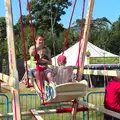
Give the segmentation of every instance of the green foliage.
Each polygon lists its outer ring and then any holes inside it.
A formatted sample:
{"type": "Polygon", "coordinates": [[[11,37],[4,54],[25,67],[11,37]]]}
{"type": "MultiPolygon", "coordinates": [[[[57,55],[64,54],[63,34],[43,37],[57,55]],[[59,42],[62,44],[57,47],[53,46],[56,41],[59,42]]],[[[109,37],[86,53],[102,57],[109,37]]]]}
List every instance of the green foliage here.
{"type": "MultiPolygon", "coordinates": [[[[66,14],[65,9],[67,9],[70,5],[71,7],[71,2],[68,0],[30,0],[31,12],[32,16],[32,20],[35,32],[35,36],[42,33],[45,38],[45,42],[47,46],[51,49],[52,55],[53,56],[61,52],[62,48],[63,50],[64,42],[66,35],[67,29],[64,28],[62,24],[60,24],[61,19],[61,15],[62,16],[66,14]]],[[[120,41],[119,43],[120,37],[120,17],[113,23],[112,23],[105,17],[100,18],[92,19],[90,29],[89,37],[88,41],[99,47],[115,54],[119,54],[120,52],[120,41]]],[[[80,36],[80,28],[81,22],[83,27],[82,32],[84,31],[85,20],[84,18],[83,24],[81,20],[82,19],[78,19],[72,24],[66,45],[66,49],[73,45],[74,44],[79,41],[80,36]]],[[[22,38],[22,33],[21,31],[20,18],[17,23],[14,26],[15,41],[17,58],[23,58],[24,54],[24,48],[22,38]]],[[[33,43],[33,39],[29,21],[30,20],[29,15],[23,15],[22,18],[23,18],[24,32],[25,41],[26,45],[27,57],[29,57],[28,52],[29,47],[34,44],[33,43]]],[[[7,50],[6,31],[6,25],[5,18],[1,16],[0,21],[0,52],[7,55],[7,50]]]]}
{"type": "Polygon", "coordinates": [[[26,53],[27,54],[27,58],[29,58],[28,49],[29,51],[30,46],[34,45],[33,44],[33,41],[30,27],[25,27],[24,30],[24,40],[23,42],[21,35],[21,31],[20,33],[15,35],[15,40],[16,52],[17,58],[24,58],[24,54],[26,53]],[[24,48],[24,43],[25,41],[25,44],[26,52],[24,48]]]}
{"type": "MultiPolygon", "coordinates": [[[[35,36],[42,34],[45,38],[45,42],[47,46],[51,49],[52,55],[55,55],[55,53],[54,51],[60,52],[60,50],[62,47],[62,43],[64,39],[61,40],[61,35],[64,30],[64,29],[63,25],[58,22],[61,20],[61,16],[65,14],[64,8],[68,8],[71,4],[72,3],[67,0],[62,1],[60,0],[31,0],[30,3],[32,18],[32,20],[35,32],[35,36]],[[56,45],[57,43],[57,47],[56,45]]],[[[17,58],[19,58],[23,57],[23,55],[24,51],[21,39],[21,33],[20,18],[14,27],[15,36],[16,42],[16,52],[17,58]]],[[[31,45],[34,45],[33,42],[32,32],[29,23],[29,19],[30,21],[29,15],[25,15],[27,16],[22,16],[23,20],[24,29],[24,33],[27,49],[27,53],[28,51],[28,50],[31,45]]]]}
{"type": "Polygon", "coordinates": [[[6,33],[6,22],[4,17],[0,17],[0,55],[1,57],[5,56],[3,57],[7,56],[7,46],[6,33]]]}
{"type": "Polygon", "coordinates": [[[0,20],[0,40],[3,41],[4,41],[4,40],[6,37],[6,22],[4,17],[1,17],[0,20]]]}
{"type": "MultiPolygon", "coordinates": [[[[110,22],[107,18],[103,17],[104,18],[100,18],[92,19],[91,23],[89,36],[88,41],[89,41],[95,45],[103,49],[113,53],[115,54],[119,54],[120,52],[120,47],[119,49],[120,44],[119,39],[120,41],[120,18],[119,16],[118,20],[113,23],[110,22]]],[[[81,20],[77,19],[72,28],[77,32],[79,33],[80,29],[79,28],[81,27],[79,27],[81,23],[81,20]]],[[[82,24],[83,24],[83,29],[85,24],[85,19],[82,24]]]]}
{"type": "Polygon", "coordinates": [[[62,1],[60,0],[31,0],[30,3],[31,7],[31,11],[33,18],[34,24],[37,32],[41,30],[45,32],[43,33],[46,33],[46,31],[50,30],[53,25],[55,30],[55,31],[58,35],[60,31],[63,31],[63,27],[62,25],[58,23],[61,19],[61,16],[64,15],[65,15],[64,7],[65,8],[69,8],[67,7],[71,5],[71,3],[67,0],[62,1]]]}
{"type": "Polygon", "coordinates": [[[109,42],[107,46],[111,51],[111,52],[116,54],[120,54],[120,44],[119,39],[120,41],[120,16],[117,21],[115,21],[111,27],[110,33],[109,42]]]}

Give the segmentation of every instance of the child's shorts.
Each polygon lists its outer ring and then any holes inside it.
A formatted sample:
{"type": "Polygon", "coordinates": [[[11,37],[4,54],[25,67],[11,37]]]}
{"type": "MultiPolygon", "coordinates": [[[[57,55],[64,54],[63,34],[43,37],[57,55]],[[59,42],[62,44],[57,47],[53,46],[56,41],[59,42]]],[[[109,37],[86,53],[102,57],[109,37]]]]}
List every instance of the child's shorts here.
{"type": "Polygon", "coordinates": [[[48,68],[44,70],[45,75],[46,75],[50,72],[51,72],[53,71],[49,68],[48,68]]]}

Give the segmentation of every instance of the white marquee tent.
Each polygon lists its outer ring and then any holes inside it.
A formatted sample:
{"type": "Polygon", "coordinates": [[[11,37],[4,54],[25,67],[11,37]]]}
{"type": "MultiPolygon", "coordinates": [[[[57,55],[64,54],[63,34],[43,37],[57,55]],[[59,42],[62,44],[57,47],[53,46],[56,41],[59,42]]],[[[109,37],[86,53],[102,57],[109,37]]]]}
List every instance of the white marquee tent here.
{"type": "MultiPolygon", "coordinates": [[[[120,57],[116,55],[101,49],[98,47],[89,42],[87,44],[87,51],[91,52],[90,53],[90,57],[120,57]]],[[[69,65],[75,66],[76,65],[77,55],[78,57],[79,42],[77,42],[77,43],[73,45],[73,46],[69,48],[65,51],[64,50],[64,54],[67,58],[67,65],[66,63],[67,67],[69,65]]],[[[58,55],[52,58],[52,64],[55,65],[56,64],[57,66],[57,62],[54,61],[57,61],[57,57],[61,54],[58,54],[58,55]]],[[[85,58],[85,63],[83,64],[87,65],[87,58],[85,58]]]]}

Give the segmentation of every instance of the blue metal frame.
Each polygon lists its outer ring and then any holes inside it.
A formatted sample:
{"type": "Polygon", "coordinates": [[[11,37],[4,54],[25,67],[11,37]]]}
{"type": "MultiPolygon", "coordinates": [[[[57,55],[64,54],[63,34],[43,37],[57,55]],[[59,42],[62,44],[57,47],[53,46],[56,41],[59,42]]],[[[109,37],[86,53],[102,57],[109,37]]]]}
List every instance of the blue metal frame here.
{"type": "MultiPolygon", "coordinates": [[[[7,95],[2,93],[0,93],[0,97],[5,97],[6,100],[5,104],[6,102],[6,113],[10,112],[9,111],[9,100],[7,95]]],[[[8,118],[5,119],[8,120],[8,118]]]]}

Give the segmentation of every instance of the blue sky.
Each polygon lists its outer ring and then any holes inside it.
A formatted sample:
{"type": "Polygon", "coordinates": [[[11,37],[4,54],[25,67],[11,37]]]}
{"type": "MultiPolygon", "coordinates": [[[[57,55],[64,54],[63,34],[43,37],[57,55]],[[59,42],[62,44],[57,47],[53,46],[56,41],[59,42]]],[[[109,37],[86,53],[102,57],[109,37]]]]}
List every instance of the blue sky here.
{"type": "MultiPolygon", "coordinates": [[[[107,17],[111,22],[113,22],[117,20],[120,15],[120,9],[119,4],[120,6],[120,0],[95,0],[95,2],[93,12],[93,18],[107,17]]],[[[73,21],[74,21],[79,18],[81,18],[82,8],[82,1],[84,0],[77,0],[77,2],[75,12],[73,17],[73,21]]],[[[19,16],[19,11],[18,0],[12,0],[13,8],[13,14],[14,22],[15,24],[18,19],[20,15],[19,16]]],[[[66,15],[62,16],[61,19],[62,19],[61,22],[66,27],[68,27],[69,22],[72,10],[72,6],[70,7],[68,7],[70,8],[66,10],[66,15]]],[[[5,13],[4,0],[0,0],[0,16],[5,16],[5,13]]],[[[21,0],[22,2],[22,8],[23,14],[27,14],[26,7],[26,0],[21,0]]],[[[86,0],[86,1],[85,18],[86,16],[87,7],[88,3],[88,0],[86,0]]],[[[73,0],[72,0],[73,2],[75,1],[73,0]]]]}

